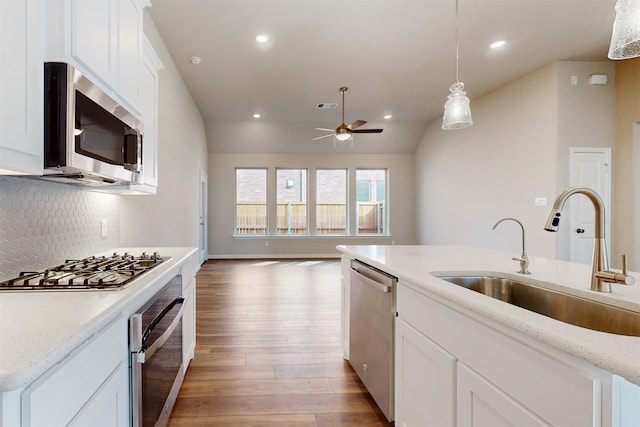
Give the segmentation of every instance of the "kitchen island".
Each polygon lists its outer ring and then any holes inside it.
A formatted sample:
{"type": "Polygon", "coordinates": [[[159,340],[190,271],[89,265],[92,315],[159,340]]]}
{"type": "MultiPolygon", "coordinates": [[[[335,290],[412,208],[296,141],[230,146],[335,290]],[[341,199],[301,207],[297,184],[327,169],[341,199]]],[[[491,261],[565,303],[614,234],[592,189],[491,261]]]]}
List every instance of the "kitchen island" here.
{"type": "MultiPolygon", "coordinates": [[[[398,278],[395,350],[395,369],[396,425],[408,426],[436,420],[442,425],[483,425],[480,420],[501,425],[492,415],[499,414],[510,420],[522,420],[522,425],[632,425],[629,420],[640,423],[638,412],[640,376],[640,337],[617,335],[577,327],[477,293],[435,277],[453,274],[472,275],[495,274],[533,283],[539,286],[640,312],[640,286],[613,285],[611,295],[588,290],[590,266],[536,257],[530,257],[531,275],[520,275],[513,254],[478,248],[446,246],[340,246],[343,255],[343,342],[345,355],[348,359],[349,260],[357,259],[398,278]],[[620,402],[632,402],[636,409],[630,411],[620,402]],[[482,407],[491,409],[484,414],[482,407]]],[[[632,272],[638,282],[640,276],[632,272]]]]}
{"type": "Polygon", "coordinates": [[[116,398],[120,407],[113,425],[129,425],[128,318],[150,299],[175,276],[181,275],[183,279],[183,290],[186,301],[183,327],[185,340],[183,359],[187,362],[192,358],[195,344],[194,318],[195,276],[198,269],[196,248],[116,248],[113,252],[158,252],[168,259],[120,289],[113,290],[0,292],[0,392],[2,396],[0,410],[0,426],[46,425],[36,420],[48,419],[49,425],[59,425],[55,417],[81,420],[88,413],[87,402],[97,396],[99,390],[107,390],[116,398]],[[74,388],[75,382],[91,385],[93,380],[95,388],[74,388]],[[56,394],[47,399],[40,390],[53,390],[56,394]],[[101,378],[101,367],[108,362],[114,366],[105,366],[101,378]],[[50,405],[58,408],[52,416],[50,405]]]}

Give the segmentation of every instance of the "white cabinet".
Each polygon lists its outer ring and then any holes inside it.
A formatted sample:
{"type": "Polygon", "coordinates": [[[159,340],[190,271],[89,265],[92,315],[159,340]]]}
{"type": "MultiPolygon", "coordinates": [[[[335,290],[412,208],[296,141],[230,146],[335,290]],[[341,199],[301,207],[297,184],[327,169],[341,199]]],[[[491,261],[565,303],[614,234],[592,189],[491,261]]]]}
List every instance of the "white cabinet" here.
{"type": "Polygon", "coordinates": [[[0,4],[0,56],[4,64],[0,67],[0,174],[41,174],[43,169],[43,90],[44,80],[42,35],[43,13],[43,1],[3,0],[0,4]]]}
{"type": "Polygon", "coordinates": [[[124,427],[129,425],[129,390],[128,371],[127,326],[126,321],[120,318],[109,325],[89,341],[83,344],[65,360],[50,370],[23,391],[21,397],[22,418],[20,426],[24,427],[79,426],[104,427],[124,427]]]}
{"type": "Polygon", "coordinates": [[[455,423],[442,418],[442,425],[466,427],[473,426],[525,425],[584,426],[612,426],[611,407],[611,375],[583,361],[466,310],[448,301],[423,294],[402,283],[398,287],[398,318],[396,368],[397,372],[396,395],[397,418],[408,421],[401,425],[428,425],[439,409],[448,412],[451,408],[442,400],[427,411],[429,403],[415,396],[420,393],[433,399],[441,399],[440,393],[447,395],[456,389],[453,409],[457,415],[455,423]],[[454,376],[449,373],[450,380],[445,386],[447,375],[442,374],[442,365],[450,368],[453,359],[457,360],[454,376]]]}
{"type": "Polygon", "coordinates": [[[58,0],[45,2],[47,10],[47,30],[46,37],[48,41],[45,53],[45,60],[50,61],[70,62],[117,101],[126,106],[132,113],[140,115],[140,77],[142,65],[143,21],[143,7],[139,0],[58,0]]]}
{"type": "Polygon", "coordinates": [[[457,369],[458,402],[457,409],[458,425],[470,427],[549,427],[550,425],[537,417],[509,396],[460,362],[457,369]]]}
{"type": "Polygon", "coordinates": [[[396,325],[396,338],[395,347],[396,367],[395,374],[396,378],[395,393],[395,426],[400,427],[422,427],[426,425],[424,421],[429,420],[429,425],[438,426],[455,426],[455,390],[456,358],[402,320],[397,318],[396,325]]]}
{"type": "Polygon", "coordinates": [[[195,354],[196,338],[196,280],[195,276],[199,268],[197,258],[198,254],[193,254],[182,268],[183,286],[183,296],[185,299],[182,324],[183,326],[183,367],[185,374],[190,360],[194,358],[195,354]]]}
{"type": "Polygon", "coordinates": [[[140,83],[141,85],[141,110],[143,118],[144,128],[143,151],[143,184],[156,187],[158,183],[158,107],[159,103],[158,96],[159,71],[163,69],[163,65],[149,42],[145,37],[143,63],[140,83]]]}

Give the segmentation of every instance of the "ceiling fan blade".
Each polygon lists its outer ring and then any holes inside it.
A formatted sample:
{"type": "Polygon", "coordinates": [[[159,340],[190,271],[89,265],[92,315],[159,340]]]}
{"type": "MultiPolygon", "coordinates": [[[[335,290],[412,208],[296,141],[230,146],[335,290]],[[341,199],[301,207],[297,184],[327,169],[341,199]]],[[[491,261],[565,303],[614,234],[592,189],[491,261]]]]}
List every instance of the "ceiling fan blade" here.
{"type": "Polygon", "coordinates": [[[335,135],[333,134],[329,134],[325,135],[318,137],[312,139],[312,141],[314,141],[322,139],[328,137],[335,135]]]}
{"type": "Polygon", "coordinates": [[[352,133],[382,133],[383,131],[383,129],[362,129],[358,130],[353,130],[352,133]]]}
{"type": "Polygon", "coordinates": [[[367,123],[367,121],[361,120],[355,120],[350,126],[349,124],[349,128],[353,130],[367,123]]]}
{"type": "Polygon", "coordinates": [[[335,129],[319,128],[315,128],[316,130],[327,131],[331,132],[335,132],[335,129]]]}

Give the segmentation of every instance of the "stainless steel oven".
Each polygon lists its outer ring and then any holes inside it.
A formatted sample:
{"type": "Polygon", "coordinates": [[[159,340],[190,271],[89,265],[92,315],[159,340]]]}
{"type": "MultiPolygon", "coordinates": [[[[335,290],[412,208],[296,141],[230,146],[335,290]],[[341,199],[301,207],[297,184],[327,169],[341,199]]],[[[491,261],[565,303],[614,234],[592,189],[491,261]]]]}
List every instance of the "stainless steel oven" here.
{"type": "Polygon", "coordinates": [[[130,363],[132,394],[132,422],[133,427],[166,426],[183,380],[182,347],[182,320],[184,301],[182,294],[182,277],[178,275],[174,278],[146,304],[131,316],[129,326],[131,359],[130,363]]]}

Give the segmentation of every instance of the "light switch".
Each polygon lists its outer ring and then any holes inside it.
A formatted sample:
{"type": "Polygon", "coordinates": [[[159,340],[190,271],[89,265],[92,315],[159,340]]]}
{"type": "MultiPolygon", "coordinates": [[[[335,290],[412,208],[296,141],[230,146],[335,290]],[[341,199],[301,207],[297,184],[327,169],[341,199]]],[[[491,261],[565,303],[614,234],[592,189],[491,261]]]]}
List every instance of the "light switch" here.
{"type": "Polygon", "coordinates": [[[547,198],[545,197],[536,197],[534,200],[535,206],[542,207],[547,206],[547,198]]]}
{"type": "Polygon", "coordinates": [[[108,235],[108,224],[107,219],[101,219],[101,236],[102,238],[106,238],[108,235]]]}

